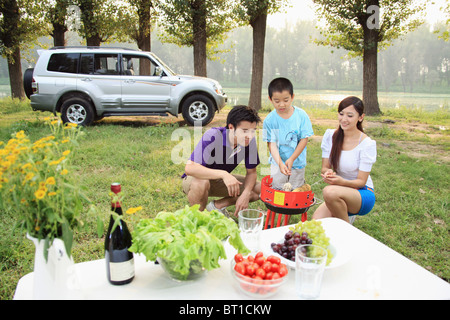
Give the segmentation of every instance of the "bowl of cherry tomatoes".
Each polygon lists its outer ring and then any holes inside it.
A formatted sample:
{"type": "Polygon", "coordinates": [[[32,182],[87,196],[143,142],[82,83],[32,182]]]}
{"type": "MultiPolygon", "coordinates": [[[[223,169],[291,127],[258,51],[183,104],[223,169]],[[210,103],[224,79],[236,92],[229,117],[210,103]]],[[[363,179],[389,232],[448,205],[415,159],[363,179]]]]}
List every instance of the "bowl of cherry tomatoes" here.
{"type": "Polygon", "coordinates": [[[237,253],[231,263],[231,272],[239,289],[244,293],[255,298],[266,298],[274,295],[285,282],[286,282],[288,273],[288,267],[283,263],[279,257],[272,255],[265,257],[262,252],[258,252],[255,256],[250,255],[245,257],[237,253]]]}

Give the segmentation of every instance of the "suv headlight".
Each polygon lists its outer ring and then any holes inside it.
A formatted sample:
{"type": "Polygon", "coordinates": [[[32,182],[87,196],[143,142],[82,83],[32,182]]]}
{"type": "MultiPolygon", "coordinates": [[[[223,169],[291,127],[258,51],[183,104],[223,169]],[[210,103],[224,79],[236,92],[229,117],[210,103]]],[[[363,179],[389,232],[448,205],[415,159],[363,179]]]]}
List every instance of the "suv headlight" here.
{"type": "Polygon", "coordinates": [[[213,86],[216,93],[220,95],[223,95],[223,88],[218,84],[214,84],[213,86]]]}

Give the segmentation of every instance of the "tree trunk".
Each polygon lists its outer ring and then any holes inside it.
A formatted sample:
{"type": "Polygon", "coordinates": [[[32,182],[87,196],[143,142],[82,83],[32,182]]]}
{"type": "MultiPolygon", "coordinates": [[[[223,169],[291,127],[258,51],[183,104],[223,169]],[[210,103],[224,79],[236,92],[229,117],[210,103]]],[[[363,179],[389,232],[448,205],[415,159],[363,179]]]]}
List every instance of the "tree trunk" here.
{"type": "Polygon", "coordinates": [[[66,17],[68,5],[68,2],[64,0],[57,0],[54,8],[51,10],[53,31],[51,35],[53,36],[54,46],[65,46],[66,44],[65,34],[68,29],[66,25],[66,17]]]}
{"type": "MultiPolygon", "coordinates": [[[[139,28],[136,41],[139,49],[143,51],[151,51],[151,12],[152,4],[151,0],[149,0],[148,3],[144,3],[138,8],[139,28]]],[[[151,74],[151,67],[150,63],[146,58],[141,61],[142,74],[151,74]]]]}
{"type": "Polygon", "coordinates": [[[137,44],[139,49],[143,51],[151,51],[151,21],[150,23],[151,15],[151,9],[152,5],[151,0],[147,3],[142,6],[138,8],[139,26],[137,44]]]}
{"type": "Polygon", "coordinates": [[[84,32],[85,32],[84,36],[86,40],[87,46],[100,46],[102,39],[100,35],[95,22],[94,23],[94,18],[95,10],[93,1],[80,1],[79,6],[81,13],[81,20],[84,26],[84,32]]]}
{"type": "MultiPolygon", "coordinates": [[[[193,43],[194,65],[194,74],[198,76],[207,77],[207,66],[206,59],[207,61],[206,49],[207,45],[206,22],[206,14],[201,13],[204,10],[198,10],[194,10],[195,13],[193,19],[193,43]]],[[[202,1],[198,1],[201,3],[196,5],[197,7],[202,6],[202,1]]]]}
{"type": "Polygon", "coordinates": [[[98,34],[94,34],[96,35],[89,36],[86,38],[87,46],[99,47],[101,43],[101,39],[99,35],[98,34]]]}
{"type": "Polygon", "coordinates": [[[252,27],[253,31],[253,47],[252,68],[252,72],[251,87],[249,101],[249,106],[257,110],[261,110],[262,81],[263,83],[264,56],[265,40],[266,30],[267,14],[261,14],[255,19],[250,23],[252,27]]]}
{"type": "Polygon", "coordinates": [[[53,30],[52,34],[53,38],[54,46],[64,46],[66,45],[65,32],[67,31],[67,27],[63,24],[60,24],[56,22],[54,22],[53,25],[53,30]]]}
{"type": "Polygon", "coordinates": [[[21,55],[20,50],[17,46],[14,50],[10,57],[7,58],[9,75],[10,80],[11,94],[12,98],[16,98],[23,99],[25,98],[25,94],[23,86],[22,74],[21,61],[21,55]]]}
{"type": "MultiPolygon", "coordinates": [[[[381,112],[379,106],[377,93],[378,91],[378,50],[379,30],[373,28],[369,28],[366,18],[364,20],[363,28],[364,32],[364,42],[363,65],[363,99],[365,107],[365,114],[372,115],[378,114],[381,112]]],[[[379,1],[369,1],[369,5],[379,5],[379,1]]]]}

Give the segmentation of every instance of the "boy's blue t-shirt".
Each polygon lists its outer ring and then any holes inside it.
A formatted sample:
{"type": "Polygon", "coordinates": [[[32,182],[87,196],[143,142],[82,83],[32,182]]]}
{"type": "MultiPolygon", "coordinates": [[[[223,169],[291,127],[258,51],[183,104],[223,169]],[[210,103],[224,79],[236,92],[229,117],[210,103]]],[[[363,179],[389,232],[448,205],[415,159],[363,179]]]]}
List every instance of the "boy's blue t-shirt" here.
{"type": "MultiPolygon", "coordinates": [[[[293,153],[301,139],[309,137],[313,135],[312,125],[308,116],[304,110],[294,106],[294,112],[289,119],[284,119],[277,114],[276,110],[274,110],[268,114],[263,123],[263,140],[267,142],[276,142],[280,155],[280,156],[284,163],[293,153]]],[[[306,165],[307,148],[305,148],[298,158],[293,162],[293,168],[298,169],[304,168],[306,165]]],[[[271,154],[269,158],[269,163],[276,164],[271,154]]]]}

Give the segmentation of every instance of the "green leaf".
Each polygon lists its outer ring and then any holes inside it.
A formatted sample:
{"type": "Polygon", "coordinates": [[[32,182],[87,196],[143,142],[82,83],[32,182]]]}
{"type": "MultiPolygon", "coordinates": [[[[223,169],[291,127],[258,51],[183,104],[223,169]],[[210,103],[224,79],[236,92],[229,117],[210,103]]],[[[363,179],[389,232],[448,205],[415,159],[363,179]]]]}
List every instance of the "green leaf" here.
{"type": "Polygon", "coordinates": [[[102,237],[102,236],[104,232],[104,224],[100,217],[98,215],[97,218],[97,234],[99,238],[102,237]]]}
{"type": "Polygon", "coordinates": [[[73,232],[70,227],[67,221],[65,221],[62,225],[62,239],[64,243],[65,248],[68,256],[70,257],[71,255],[71,251],[73,243],[73,232]]]}

